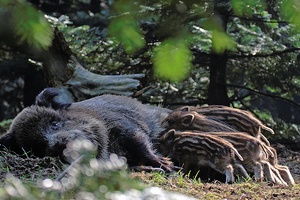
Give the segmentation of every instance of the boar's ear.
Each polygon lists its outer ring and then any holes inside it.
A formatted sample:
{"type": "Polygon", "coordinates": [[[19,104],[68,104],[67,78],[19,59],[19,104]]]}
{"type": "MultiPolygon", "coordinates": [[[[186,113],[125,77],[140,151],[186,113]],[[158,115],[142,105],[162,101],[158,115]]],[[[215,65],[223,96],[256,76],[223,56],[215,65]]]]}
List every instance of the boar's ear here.
{"type": "Polygon", "coordinates": [[[185,112],[189,112],[190,111],[190,107],[188,106],[184,106],[182,107],[178,110],[185,112]]]}
{"type": "Polygon", "coordinates": [[[22,152],[20,147],[17,143],[15,138],[15,134],[13,132],[9,132],[7,133],[0,138],[0,150],[9,150],[13,151],[17,153],[21,153],[22,152]]]}
{"type": "Polygon", "coordinates": [[[186,114],[188,115],[184,115],[182,119],[183,119],[182,122],[184,126],[188,126],[192,123],[194,119],[194,115],[192,114],[186,114]]]}
{"type": "Polygon", "coordinates": [[[39,93],[35,100],[35,104],[39,106],[51,107],[52,108],[55,110],[64,109],[68,108],[74,101],[72,95],[67,89],[62,87],[63,88],[48,88],[44,89],[40,94],[39,93]]]}

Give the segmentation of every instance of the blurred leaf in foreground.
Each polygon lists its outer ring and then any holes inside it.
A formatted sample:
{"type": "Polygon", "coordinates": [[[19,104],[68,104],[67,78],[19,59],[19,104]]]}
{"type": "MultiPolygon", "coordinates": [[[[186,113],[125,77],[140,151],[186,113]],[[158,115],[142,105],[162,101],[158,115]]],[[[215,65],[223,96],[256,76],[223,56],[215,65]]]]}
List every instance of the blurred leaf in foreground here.
{"type": "Polygon", "coordinates": [[[288,21],[296,26],[296,30],[299,31],[300,31],[300,1],[298,0],[282,0],[280,6],[280,10],[282,18],[288,21]]]}
{"type": "Polygon", "coordinates": [[[216,31],[212,31],[212,49],[214,53],[220,54],[224,53],[225,50],[230,50],[234,51],[236,46],[236,43],[224,32],[219,31],[215,30],[216,31]]]}
{"type": "Polygon", "coordinates": [[[11,4],[11,0],[0,0],[0,6],[5,6],[9,5],[10,2],[11,4]]]}
{"type": "Polygon", "coordinates": [[[141,48],[145,45],[145,41],[142,34],[140,29],[136,21],[129,16],[123,16],[115,19],[110,23],[108,30],[110,35],[115,38],[124,46],[124,48],[127,53],[132,54],[137,50],[141,48]]]}
{"type": "Polygon", "coordinates": [[[212,33],[212,50],[213,52],[218,54],[222,54],[227,50],[229,50],[234,51],[236,48],[236,44],[233,39],[230,38],[223,29],[223,24],[222,19],[218,16],[216,15],[209,18],[202,22],[202,26],[207,30],[211,31],[212,33]]]}
{"type": "Polygon", "coordinates": [[[45,49],[50,46],[52,41],[53,35],[53,31],[51,26],[45,18],[42,13],[26,2],[18,1],[12,8],[14,29],[19,37],[20,35],[20,42],[28,41],[27,42],[37,48],[45,49]]]}
{"type": "Polygon", "coordinates": [[[139,4],[134,1],[130,0],[119,0],[114,3],[114,11],[115,15],[110,24],[108,28],[108,32],[110,36],[114,38],[123,45],[124,49],[128,54],[132,54],[143,47],[146,43],[144,39],[143,35],[139,26],[139,23],[137,19],[137,14],[139,10],[139,4]]]}
{"type": "Polygon", "coordinates": [[[191,67],[192,54],[189,48],[188,42],[180,38],[174,38],[176,39],[171,39],[163,41],[160,46],[156,47],[154,50],[153,61],[154,67],[154,71],[155,75],[162,79],[164,79],[173,82],[179,82],[185,79],[188,75],[190,71],[191,67]]]}

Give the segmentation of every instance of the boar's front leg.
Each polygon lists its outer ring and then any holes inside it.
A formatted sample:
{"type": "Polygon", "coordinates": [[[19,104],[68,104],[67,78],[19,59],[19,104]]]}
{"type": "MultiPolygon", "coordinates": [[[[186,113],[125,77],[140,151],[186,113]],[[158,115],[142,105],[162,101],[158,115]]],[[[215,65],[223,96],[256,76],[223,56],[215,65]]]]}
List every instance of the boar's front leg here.
{"type": "MultiPolygon", "coordinates": [[[[138,141],[132,140],[128,140],[128,151],[133,157],[137,159],[137,165],[148,166],[150,166],[156,168],[160,168],[168,172],[172,171],[172,162],[167,158],[157,154],[154,151],[151,144],[149,143],[147,139],[143,139],[139,136],[138,141]]],[[[152,169],[150,170],[154,170],[156,169],[152,169]]]]}
{"type": "Polygon", "coordinates": [[[125,152],[125,157],[127,158],[127,162],[130,168],[134,170],[160,171],[158,168],[168,172],[172,171],[173,163],[169,159],[158,154],[153,150],[152,144],[148,136],[141,131],[132,132],[128,132],[123,130],[122,132],[114,133],[114,139],[112,139],[111,144],[117,143],[117,147],[115,144],[112,151],[117,154],[120,152],[125,152]]]}

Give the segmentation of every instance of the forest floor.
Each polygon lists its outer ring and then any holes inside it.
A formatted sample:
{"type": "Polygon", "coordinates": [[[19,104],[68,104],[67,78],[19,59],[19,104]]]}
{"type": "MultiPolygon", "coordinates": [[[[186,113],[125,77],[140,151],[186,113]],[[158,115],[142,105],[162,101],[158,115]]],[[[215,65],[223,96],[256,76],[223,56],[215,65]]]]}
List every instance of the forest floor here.
{"type": "Polygon", "coordinates": [[[279,158],[279,164],[285,165],[289,167],[292,174],[295,180],[296,185],[287,187],[278,185],[272,186],[269,185],[265,182],[257,183],[250,181],[246,182],[242,182],[231,184],[226,184],[216,181],[212,183],[202,183],[198,181],[189,179],[185,177],[178,177],[170,178],[162,177],[156,174],[150,173],[136,173],[132,174],[133,177],[138,178],[144,182],[150,185],[154,185],[165,189],[171,191],[173,191],[192,196],[198,199],[258,199],[262,200],[279,199],[300,199],[300,151],[294,151],[289,149],[289,147],[277,143],[273,145],[277,150],[279,158]]]}
{"type": "MultiPolygon", "coordinates": [[[[131,177],[149,186],[157,186],[169,191],[172,191],[192,196],[198,199],[300,199],[300,151],[294,151],[283,145],[279,144],[272,145],[278,150],[279,163],[283,165],[287,165],[290,169],[296,183],[294,186],[270,186],[265,182],[257,183],[250,181],[231,184],[225,184],[217,181],[210,183],[204,183],[197,180],[193,180],[181,175],[173,176],[169,177],[160,173],[152,173],[138,172],[130,173],[130,177],[131,177]]],[[[3,152],[0,155],[0,176],[1,182],[3,182],[8,172],[19,178],[24,182],[33,182],[39,179],[49,178],[53,179],[58,176],[61,172],[62,163],[57,159],[46,157],[48,158],[36,158],[28,157],[26,158],[3,152]]]]}

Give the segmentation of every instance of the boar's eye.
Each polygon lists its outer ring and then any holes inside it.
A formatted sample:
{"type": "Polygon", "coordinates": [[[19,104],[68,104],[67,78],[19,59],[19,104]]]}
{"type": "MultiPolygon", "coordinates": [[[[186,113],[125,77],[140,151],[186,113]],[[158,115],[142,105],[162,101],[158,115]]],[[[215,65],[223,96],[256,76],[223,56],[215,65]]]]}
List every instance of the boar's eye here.
{"type": "Polygon", "coordinates": [[[61,126],[62,128],[62,123],[57,121],[52,121],[51,120],[50,125],[53,130],[58,130],[61,126]]]}

